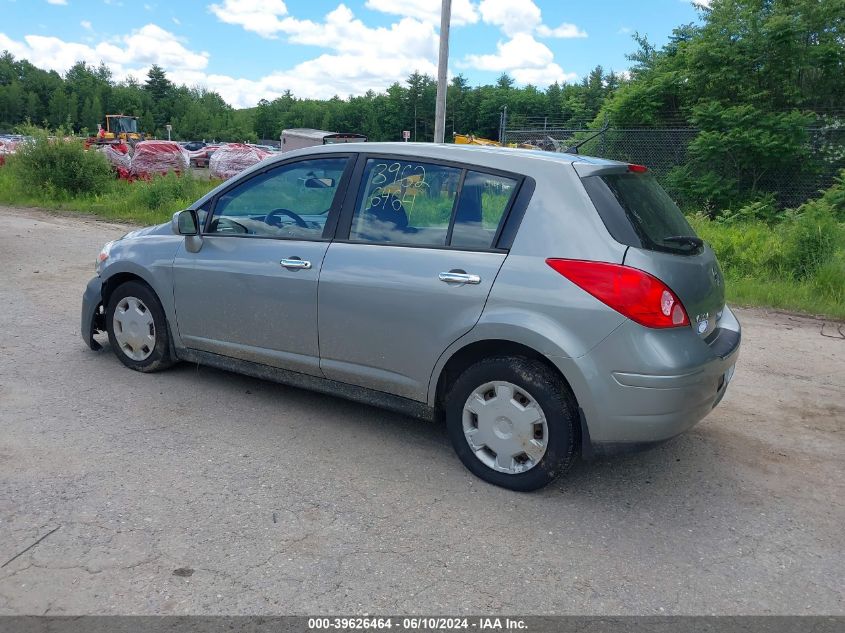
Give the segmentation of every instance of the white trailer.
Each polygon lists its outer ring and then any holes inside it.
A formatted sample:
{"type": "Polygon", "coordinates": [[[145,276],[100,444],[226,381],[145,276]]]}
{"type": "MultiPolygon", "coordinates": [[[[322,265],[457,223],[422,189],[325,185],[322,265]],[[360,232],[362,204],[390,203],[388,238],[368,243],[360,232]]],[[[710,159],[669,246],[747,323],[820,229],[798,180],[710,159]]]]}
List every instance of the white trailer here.
{"type": "Polygon", "coordinates": [[[327,144],[357,142],[366,142],[368,138],[364,135],[351,133],[340,133],[307,128],[293,128],[283,130],[281,136],[281,151],[285,152],[308,147],[327,144]]]}

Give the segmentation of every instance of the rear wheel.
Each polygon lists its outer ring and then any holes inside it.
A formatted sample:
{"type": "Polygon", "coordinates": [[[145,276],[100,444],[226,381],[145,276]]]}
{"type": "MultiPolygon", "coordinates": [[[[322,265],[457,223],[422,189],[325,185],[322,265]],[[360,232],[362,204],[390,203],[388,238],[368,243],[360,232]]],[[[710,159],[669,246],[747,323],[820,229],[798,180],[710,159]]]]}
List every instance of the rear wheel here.
{"type": "Polygon", "coordinates": [[[446,424],[456,453],[469,470],[486,481],[512,490],[529,491],[543,487],[567,470],[574,459],[577,422],[577,407],[568,387],[557,374],[541,362],[519,357],[497,357],[483,360],[471,366],[459,376],[445,398],[446,424]]]}
{"type": "Polygon", "coordinates": [[[123,284],[114,290],[109,299],[105,317],[108,335],[111,346],[119,360],[129,368],[143,372],[152,372],[164,369],[172,365],[169,336],[166,320],[162,306],[154,293],[145,283],[131,281],[123,284]]]}

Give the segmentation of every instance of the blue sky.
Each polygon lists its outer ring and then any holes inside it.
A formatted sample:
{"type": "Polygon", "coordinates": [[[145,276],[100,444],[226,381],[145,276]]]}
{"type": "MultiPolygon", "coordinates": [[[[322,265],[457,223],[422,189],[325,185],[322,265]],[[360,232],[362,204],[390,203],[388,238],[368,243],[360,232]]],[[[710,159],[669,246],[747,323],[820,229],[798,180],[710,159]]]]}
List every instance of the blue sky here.
{"type": "MultiPolygon", "coordinates": [[[[6,49],[42,67],[64,72],[77,60],[108,65],[118,80],[133,75],[141,79],[153,62],[163,66],[174,81],[216,89],[230,103],[238,107],[254,105],[261,97],[271,99],[289,89],[298,96],[327,98],[380,90],[416,70],[435,74],[440,0],[169,0],[0,0],[0,50],[6,49]]],[[[635,48],[630,34],[638,30],[659,46],[665,43],[674,26],[700,19],[693,0],[454,0],[450,48],[450,74],[463,73],[473,85],[492,82],[506,71],[521,84],[530,83],[543,87],[555,81],[577,81],[597,64],[623,72],[629,65],[624,55],[635,48]]]]}

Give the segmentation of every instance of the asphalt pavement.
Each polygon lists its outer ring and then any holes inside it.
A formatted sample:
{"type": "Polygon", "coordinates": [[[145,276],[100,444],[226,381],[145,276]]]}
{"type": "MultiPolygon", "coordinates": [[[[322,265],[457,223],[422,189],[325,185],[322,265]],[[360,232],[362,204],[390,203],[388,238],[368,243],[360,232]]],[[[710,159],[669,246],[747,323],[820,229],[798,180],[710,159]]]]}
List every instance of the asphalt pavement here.
{"type": "Polygon", "coordinates": [[[648,453],[578,465],[567,477],[538,493],[520,494],[489,486],[470,475],[452,452],[444,428],[360,404],[188,364],[149,376],[125,369],[110,351],[89,351],[79,336],[80,298],[101,245],[128,229],[94,220],[0,207],[0,499],[0,614],[314,614],[318,613],[707,614],[845,614],[845,341],[834,323],[780,313],[738,309],[745,336],[736,375],[721,405],[690,432],[648,453]]]}

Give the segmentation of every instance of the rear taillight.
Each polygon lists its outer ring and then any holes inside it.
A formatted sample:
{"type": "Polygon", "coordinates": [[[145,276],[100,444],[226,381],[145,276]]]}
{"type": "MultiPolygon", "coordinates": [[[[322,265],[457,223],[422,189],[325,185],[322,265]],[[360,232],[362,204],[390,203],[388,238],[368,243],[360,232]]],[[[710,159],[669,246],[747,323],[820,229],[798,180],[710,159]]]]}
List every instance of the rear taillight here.
{"type": "Polygon", "coordinates": [[[654,328],[669,328],[689,325],[689,319],[685,309],[676,294],[659,279],[641,270],[621,265],[591,261],[549,258],[545,262],[552,268],[578,286],[621,314],[642,325],[654,328]]]}

